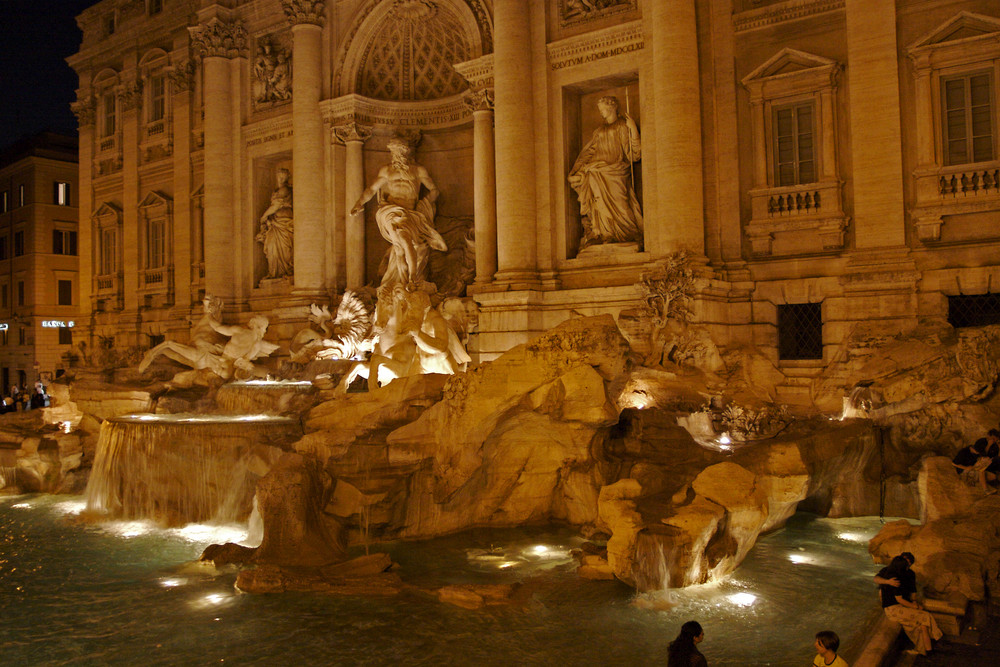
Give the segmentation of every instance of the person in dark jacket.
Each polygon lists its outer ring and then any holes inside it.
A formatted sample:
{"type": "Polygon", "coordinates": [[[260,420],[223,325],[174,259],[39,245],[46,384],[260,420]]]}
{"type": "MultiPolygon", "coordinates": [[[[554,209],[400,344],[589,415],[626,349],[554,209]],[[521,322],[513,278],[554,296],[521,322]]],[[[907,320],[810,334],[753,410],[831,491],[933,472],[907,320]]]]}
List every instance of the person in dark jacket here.
{"type": "Polygon", "coordinates": [[[697,645],[704,640],[704,632],[701,625],[696,621],[688,621],[683,624],[677,638],[668,646],[668,658],[667,667],[707,667],[707,662],[705,658],[697,649],[697,645]]]}

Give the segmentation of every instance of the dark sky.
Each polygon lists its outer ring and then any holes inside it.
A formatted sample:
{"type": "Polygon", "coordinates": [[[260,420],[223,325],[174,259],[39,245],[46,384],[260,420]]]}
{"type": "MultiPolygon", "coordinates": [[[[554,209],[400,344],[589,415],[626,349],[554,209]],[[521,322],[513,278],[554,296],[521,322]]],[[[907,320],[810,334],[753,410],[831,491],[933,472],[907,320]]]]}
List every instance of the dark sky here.
{"type": "Polygon", "coordinates": [[[77,124],[69,106],[75,99],[77,77],[64,59],[78,50],[81,36],[75,22],[75,16],[99,0],[0,0],[0,151],[22,137],[49,130],[76,135],[77,124]]]}

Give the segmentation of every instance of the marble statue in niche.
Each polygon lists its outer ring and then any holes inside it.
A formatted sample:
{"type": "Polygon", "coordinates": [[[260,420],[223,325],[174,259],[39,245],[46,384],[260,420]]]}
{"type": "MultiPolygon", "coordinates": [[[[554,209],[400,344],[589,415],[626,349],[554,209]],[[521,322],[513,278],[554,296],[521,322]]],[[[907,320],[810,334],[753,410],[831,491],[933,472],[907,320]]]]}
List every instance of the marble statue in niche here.
{"type": "Polygon", "coordinates": [[[254,58],[252,71],[254,80],[251,85],[253,100],[256,105],[269,105],[291,100],[291,77],[289,53],[286,49],[276,46],[269,40],[262,40],[259,44],[254,58]]]}
{"type": "Polygon", "coordinates": [[[568,181],[579,197],[583,230],[580,249],[599,244],[629,242],[642,242],[643,222],[640,206],[634,190],[634,162],[641,158],[640,136],[634,120],[628,115],[620,112],[618,98],[606,95],[596,103],[605,124],[595,129],[591,139],[582,149],[569,174],[568,181]]]}
{"type": "Polygon", "coordinates": [[[400,284],[412,290],[426,282],[430,250],[447,251],[447,246],[433,225],[436,212],[435,202],[439,193],[427,170],[413,160],[413,147],[402,138],[393,138],[387,144],[392,162],[380,169],[374,182],[365,189],[351,211],[352,216],[361,213],[366,203],[377,195],[376,223],[381,234],[390,244],[387,267],[381,281],[381,287],[385,288],[400,284]],[[422,188],[427,191],[421,198],[422,188]]]}
{"type": "Polygon", "coordinates": [[[269,205],[259,219],[259,231],[255,238],[262,245],[267,264],[266,278],[275,279],[293,275],[293,210],[292,187],[289,182],[290,174],[286,168],[278,168],[275,174],[277,185],[273,191],[269,205]]]}

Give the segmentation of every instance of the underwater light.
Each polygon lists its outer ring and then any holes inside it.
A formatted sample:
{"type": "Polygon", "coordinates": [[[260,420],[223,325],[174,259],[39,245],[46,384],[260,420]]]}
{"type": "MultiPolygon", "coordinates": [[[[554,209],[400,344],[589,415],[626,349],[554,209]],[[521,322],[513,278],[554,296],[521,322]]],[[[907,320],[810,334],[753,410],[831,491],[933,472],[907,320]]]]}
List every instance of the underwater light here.
{"type": "Polygon", "coordinates": [[[728,445],[732,442],[727,432],[721,435],[719,439],[719,443],[722,445],[728,445]]]}
{"type": "Polygon", "coordinates": [[[169,588],[174,587],[181,586],[184,582],[179,579],[164,579],[160,581],[161,586],[169,588]]]}
{"type": "Polygon", "coordinates": [[[499,564],[498,563],[498,568],[501,569],[507,569],[511,567],[513,567],[517,565],[517,561],[505,561],[499,564]]]}
{"type": "Polygon", "coordinates": [[[19,503],[11,505],[12,508],[21,509],[29,509],[33,506],[29,503],[19,503]]]}
{"type": "Polygon", "coordinates": [[[800,564],[809,561],[808,557],[800,554],[792,554],[787,558],[793,563],[800,564]]]}
{"type": "Polygon", "coordinates": [[[748,593],[736,593],[727,597],[729,601],[739,606],[747,607],[753,605],[757,598],[755,595],[748,593]]]}
{"type": "Polygon", "coordinates": [[[80,514],[86,507],[86,501],[65,501],[55,504],[54,509],[59,512],[66,515],[73,515],[80,514]]]}
{"type": "Polygon", "coordinates": [[[548,552],[548,548],[544,545],[536,545],[530,550],[534,553],[538,555],[543,555],[548,552]]]}
{"type": "Polygon", "coordinates": [[[842,532],[837,535],[840,539],[848,541],[857,542],[865,541],[865,537],[857,533],[847,532],[842,532]]]}

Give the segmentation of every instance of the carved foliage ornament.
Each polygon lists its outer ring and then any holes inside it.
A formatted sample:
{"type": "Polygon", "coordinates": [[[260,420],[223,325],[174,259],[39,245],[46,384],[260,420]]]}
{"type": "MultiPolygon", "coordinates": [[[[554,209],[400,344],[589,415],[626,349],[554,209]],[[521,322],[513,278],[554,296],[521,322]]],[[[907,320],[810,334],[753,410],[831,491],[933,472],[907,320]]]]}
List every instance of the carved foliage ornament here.
{"type": "Polygon", "coordinates": [[[349,142],[365,142],[372,136],[373,132],[371,128],[357,123],[350,122],[346,124],[337,126],[333,129],[335,137],[339,143],[346,144],[349,142]]]}
{"type": "Polygon", "coordinates": [[[230,58],[245,55],[247,47],[247,33],[242,23],[235,21],[224,21],[214,18],[204,24],[188,28],[192,43],[198,52],[204,57],[216,56],[230,58]]]}
{"type": "Polygon", "coordinates": [[[142,79],[126,83],[121,86],[118,94],[121,101],[121,108],[123,112],[129,111],[137,108],[141,105],[143,85],[142,79]]]}
{"type": "Polygon", "coordinates": [[[487,88],[483,88],[468,92],[465,96],[464,100],[469,109],[474,112],[487,110],[492,111],[494,108],[494,93],[493,89],[487,88]]]}
{"type": "Polygon", "coordinates": [[[87,96],[80,99],[75,102],[71,103],[71,109],[77,118],[78,124],[81,127],[93,125],[95,121],[96,104],[93,96],[87,96]]]}
{"type": "Polygon", "coordinates": [[[325,9],[325,0],[281,0],[282,8],[291,25],[308,24],[323,26],[325,21],[324,11],[325,9]]]}
{"type": "Polygon", "coordinates": [[[635,9],[637,0],[560,0],[560,17],[562,25],[566,25],[584,22],[635,9]]]}
{"type": "Polygon", "coordinates": [[[183,92],[191,90],[193,85],[195,68],[194,63],[188,59],[168,70],[168,74],[172,87],[175,92],[183,92]]]}

